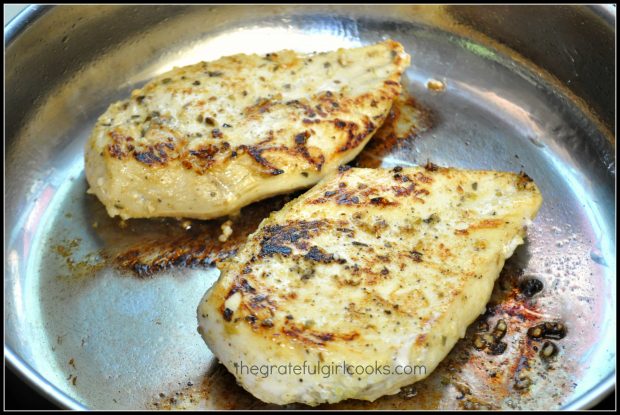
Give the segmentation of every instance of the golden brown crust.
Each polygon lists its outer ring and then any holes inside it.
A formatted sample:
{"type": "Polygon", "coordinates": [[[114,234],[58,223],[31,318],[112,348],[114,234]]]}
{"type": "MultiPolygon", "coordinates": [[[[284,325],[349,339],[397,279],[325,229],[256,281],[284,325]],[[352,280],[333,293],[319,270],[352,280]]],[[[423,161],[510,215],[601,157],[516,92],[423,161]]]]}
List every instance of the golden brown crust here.
{"type": "Polygon", "coordinates": [[[113,104],[99,119],[87,146],[86,169],[91,190],[107,205],[110,214],[120,214],[124,217],[183,216],[203,218],[218,216],[239,208],[234,202],[254,192],[255,200],[312,184],[342,163],[350,160],[359,152],[385,119],[394,100],[401,93],[400,77],[409,60],[401,45],[390,40],[369,47],[302,56],[289,50],[267,55],[237,55],[175,69],[154,79],[141,89],[133,91],[130,99],[113,104]],[[198,186],[226,188],[227,194],[203,200],[199,197],[190,207],[188,197],[165,197],[169,205],[164,208],[150,196],[155,193],[187,192],[198,186]],[[232,169],[242,172],[256,182],[273,182],[272,178],[280,176],[277,185],[253,186],[246,190],[237,183],[226,183],[232,169]],[[175,181],[174,189],[161,184],[175,181]]]}
{"type": "Polygon", "coordinates": [[[298,364],[318,356],[326,365],[343,361],[365,365],[377,362],[390,366],[397,364],[425,364],[429,373],[448,352],[468,326],[484,309],[504,261],[523,240],[524,227],[540,207],[541,197],[534,183],[517,174],[496,172],[455,170],[428,163],[424,167],[383,169],[342,168],[265,220],[237,253],[220,263],[221,277],[205,296],[199,307],[200,330],[212,351],[237,377],[244,387],[263,400],[280,403],[301,402],[312,404],[337,401],[344,398],[375,399],[425,376],[400,377],[389,374],[356,377],[304,378],[302,385],[291,375],[261,380],[235,373],[232,368],[235,362],[298,364]]]}

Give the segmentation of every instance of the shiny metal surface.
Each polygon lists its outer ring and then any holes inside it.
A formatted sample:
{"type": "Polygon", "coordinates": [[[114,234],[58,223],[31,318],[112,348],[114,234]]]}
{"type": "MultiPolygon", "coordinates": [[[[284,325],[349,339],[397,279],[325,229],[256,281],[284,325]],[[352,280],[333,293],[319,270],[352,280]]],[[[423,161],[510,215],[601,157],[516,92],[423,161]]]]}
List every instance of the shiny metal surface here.
{"type": "MultiPolygon", "coordinates": [[[[28,381],[61,406],[73,408],[148,408],[164,394],[167,398],[190,384],[210,389],[185,406],[226,407],[232,398],[246,407],[262,407],[233,385],[225,392],[217,383],[219,369],[196,331],[195,307],[206,288],[218,277],[213,268],[171,269],[140,280],[104,262],[102,253],[172,232],[169,222],[130,221],[129,225],[108,218],[99,202],[87,194],[83,170],[83,145],[97,117],[107,106],[153,76],[176,66],[240,52],[264,53],[286,48],[304,51],[318,51],[369,43],[389,36],[403,43],[413,59],[404,83],[416,99],[433,113],[434,126],[383,157],[382,165],[434,163],[456,167],[525,171],[538,183],[545,201],[524,245],[510,263],[545,282],[545,294],[537,300],[544,316],[565,321],[569,328],[557,367],[526,396],[504,398],[501,407],[587,408],[615,386],[616,306],[614,38],[615,10],[608,7],[539,7],[325,6],[32,6],[5,27],[6,65],[5,357],[28,381]],[[556,388],[562,382],[571,384],[557,400],[544,388],[556,388]],[[442,81],[447,88],[439,93],[425,87],[430,78],[442,81]]],[[[457,404],[448,392],[439,397],[406,401],[401,397],[379,400],[375,407],[453,407],[457,404]]],[[[370,407],[352,402],[342,407],[370,407]]]]}

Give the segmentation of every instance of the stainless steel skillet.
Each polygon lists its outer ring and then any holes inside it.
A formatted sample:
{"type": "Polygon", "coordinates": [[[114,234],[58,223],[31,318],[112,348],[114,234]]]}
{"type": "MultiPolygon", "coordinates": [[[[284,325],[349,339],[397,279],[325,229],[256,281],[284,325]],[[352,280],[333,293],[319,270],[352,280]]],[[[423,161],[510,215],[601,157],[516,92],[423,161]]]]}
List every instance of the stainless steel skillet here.
{"type": "MultiPolygon", "coordinates": [[[[525,171],[539,184],[546,202],[529,234],[528,242],[507,265],[488,313],[480,319],[492,325],[500,318],[509,320],[509,348],[502,358],[492,358],[471,349],[475,326],[430,379],[414,388],[373,403],[345,402],[339,408],[582,408],[590,406],[615,385],[615,291],[615,126],[614,71],[615,9],[609,6],[548,6],[438,6],[32,6],[5,27],[5,359],[46,396],[67,408],[215,407],[266,408],[246,393],[218,366],[196,332],[195,307],[202,293],[217,278],[217,272],[198,259],[192,268],[168,267],[141,278],[119,258],[136,247],[155,247],[143,257],[189,244],[186,251],[202,259],[206,251],[190,244],[199,236],[207,239],[218,223],[184,223],[173,221],[131,221],[123,223],[107,218],[98,202],[85,194],[82,146],[97,116],[111,103],[151,77],[172,67],[238,52],[268,52],[284,48],[311,51],[369,43],[388,36],[401,41],[414,60],[405,77],[408,89],[432,121],[430,126],[379,155],[383,165],[434,163],[459,167],[525,171]],[[542,364],[524,336],[528,326],[548,318],[565,321],[569,335],[558,343],[561,351],[549,367],[542,364]],[[530,276],[543,280],[546,289],[531,301],[522,299],[513,288],[530,276]],[[524,390],[514,387],[527,361],[532,385],[524,390]],[[441,93],[426,87],[429,79],[440,80],[446,87],[441,93]],[[168,241],[182,241],[172,248],[168,241]]],[[[246,217],[260,217],[270,206],[251,207],[246,217]]],[[[250,218],[239,229],[255,224],[250,218]]]]}

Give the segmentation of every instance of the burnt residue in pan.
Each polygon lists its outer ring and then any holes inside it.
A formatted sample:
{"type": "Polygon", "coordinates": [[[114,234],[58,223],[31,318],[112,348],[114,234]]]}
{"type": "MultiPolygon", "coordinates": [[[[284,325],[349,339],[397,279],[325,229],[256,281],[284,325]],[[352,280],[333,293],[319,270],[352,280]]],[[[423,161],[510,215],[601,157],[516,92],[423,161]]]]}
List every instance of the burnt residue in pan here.
{"type": "Polygon", "coordinates": [[[54,245],[52,251],[65,264],[66,274],[63,278],[81,278],[96,275],[98,271],[111,267],[116,268],[123,275],[145,279],[163,275],[164,271],[181,268],[209,267],[235,253],[237,249],[271,211],[279,209],[296,194],[271,198],[246,207],[235,217],[205,221],[195,220],[155,219],[151,220],[139,219],[125,221],[100,215],[92,225],[92,230],[103,243],[104,248],[96,252],[83,253],[78,239],[65,239],[54,245]]]}
{"type": "Polygon", "coordinates": [[[268,199],[243,208],[239,214],[231,218],[206,221],[191,220],[178,221],[170,227],[179,227],[170,235],[139,242],[130,246],[124,250],[113,255],[113,263],[117,268],[131,272],[135,276],[143,278],[153,276],[162,271],[182,267],[204,267],[211,266],[235,253],[239,246],[247,239],[248,235],[255,231],[262,220],[268,216],[270,212],[280,209],[288,200],[292,199],[295,195],[287,195],[268,199]],[[229,236],[225,228],[232,227],[232,232],[229,236]]]}

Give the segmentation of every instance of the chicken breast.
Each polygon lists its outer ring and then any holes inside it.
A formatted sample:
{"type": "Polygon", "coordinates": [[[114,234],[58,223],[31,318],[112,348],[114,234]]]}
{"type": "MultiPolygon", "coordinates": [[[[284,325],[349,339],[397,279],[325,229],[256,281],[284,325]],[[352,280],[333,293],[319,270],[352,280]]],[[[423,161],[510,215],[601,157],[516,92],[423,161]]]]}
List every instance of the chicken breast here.
{"type": "Polygon", "coordinates": [[[168,216],[207,219],[234,213],[247,204],[274,195],[313,185],[327,174],[355,157],[387,116],[393,101],[401,91],[400,77],[411,60],[400,44],[392,40],[370,46],[306,55],[287,50],[262,56],[240,54],[176,69],[159,76],[140,89],[133,91],[130,99],[112,104],[99,119],[86,145],[85,168],[90,189],[102,202],[111,216],[119,215],[124,219],[168,216]]]}
{"type": "Polygon", "coordinates": [[[351,169],[333,174],[262,222],[237,254],[220,265],[221,277],[205,295],[198,307],[198,330],[213,353],[249,392],[265,402],[280,404],[297,402],[313,405],[352,398],[372,401],[428,376],[464,334],[468,326],[483,312],[505,261],[524,240],[526,225],[534,218],[543,200],[536,186],[527,175],[488,171],[471,171],[437,167],[431,164],[425,167],[384,169],[351,169]]]}

